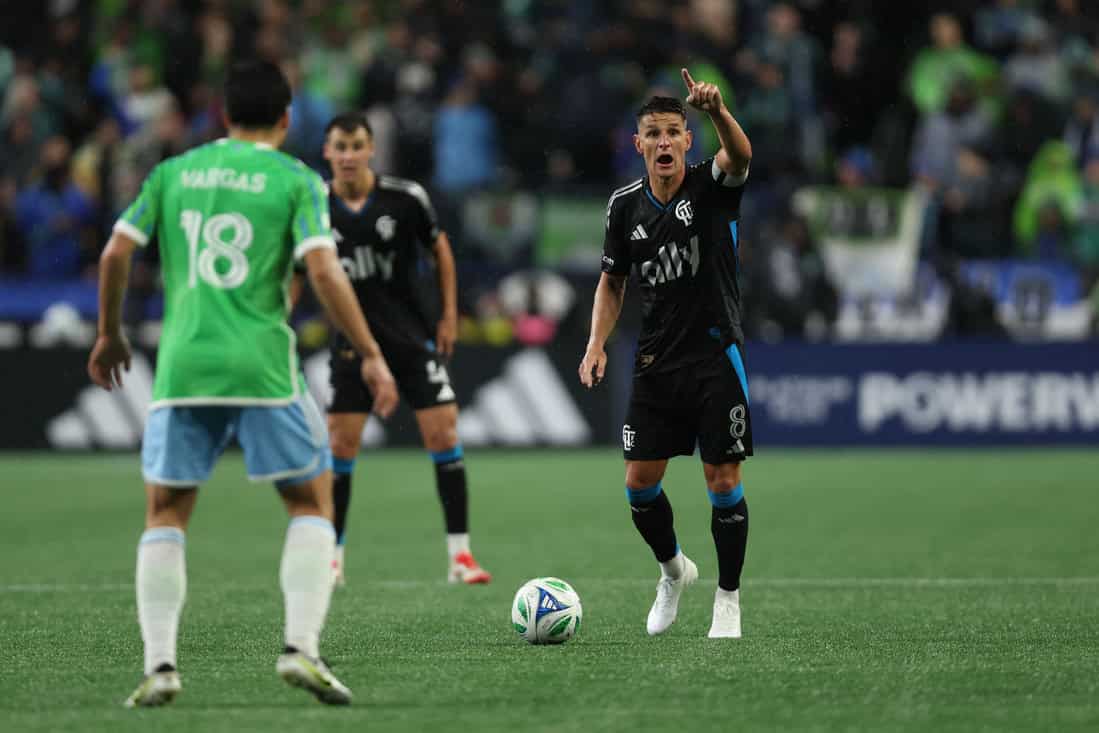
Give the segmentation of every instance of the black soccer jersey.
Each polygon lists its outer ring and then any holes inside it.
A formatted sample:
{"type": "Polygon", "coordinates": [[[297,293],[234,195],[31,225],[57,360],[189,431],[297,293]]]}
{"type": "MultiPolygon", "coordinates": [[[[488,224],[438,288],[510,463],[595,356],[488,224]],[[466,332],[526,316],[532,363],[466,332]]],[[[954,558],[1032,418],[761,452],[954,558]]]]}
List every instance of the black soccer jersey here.
{"type": "MultiPolygon", "coordinates": [[[[331,189],[329,196],[332,228],[341,262],[349,276],[371,329],[383,350],[411,346],[422,348],[428,340],[434,339],[436,318],[430,294],[438,291],[437,279],[433,281],[433,247],[439,233],[435,212],[426,191],[415,182],[387,176],[378,176],[374,189],[360,211],[352,211],[331,189]]],[[[351,348],[345,338],[337,332],[332,345],[337,349],[351,348]]]]}
{"type": "Polygon", "coordinates": [[[635,265],[640,285],[643,318],[635,365],[636,374],[669,371],[704,360],[731,344],[743,342],[740,320],[740,292],[737,280],[738,260],[738,216],[744,181],[734,181],[718,168],[713,157],[689,168],[680,189],[665,206],[652,194],[647,177],[615,191],[609,199],[602,271],[627,276],[635,265]]]}

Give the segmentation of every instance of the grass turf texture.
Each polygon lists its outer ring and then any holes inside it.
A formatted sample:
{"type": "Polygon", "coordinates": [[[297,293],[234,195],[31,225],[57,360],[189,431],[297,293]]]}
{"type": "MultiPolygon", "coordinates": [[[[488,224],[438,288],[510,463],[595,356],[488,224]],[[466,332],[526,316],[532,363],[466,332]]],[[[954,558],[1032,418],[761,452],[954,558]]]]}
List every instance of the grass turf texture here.
{"type": "Polygon", "coordinates": [[[694,459],[673,460],[664,484],[674,504],[680,543],[699,564],[702,580],[684,594],[678,623],[663,637],[648,638],[643,628],[656,577],[656,565],[631,526],[615,450],[547,453],[469,452],[474,550],[496,578],[487,588],[444,585],[444,546],[430,463],[422,453],[390,452],[364,456],[357,464],[348,549],[348,587],[336,592],[322,649],[357,697],[350,709],[327,709],[277,680],[273,665],[282,640],[277,571],[286,519],[270,488],[246,484],[239,456],[226,457],[200,499],[187,540],[189,587],[179,646],[184,694],[166,710],[126,711],[119,705],[141,676],[141,647],[131,584],[143,508],[136,457],[0,456],[4,508],[0,516],[0,729],[11,731],[112,731],[433,730],[500,731],[705,730],[1095,730],[1099,725],[1099,538],[1096,532],[1099,455],[1093,451],[771,452],[747,464],[744,478],[753,522],[743,594],[744,640],[706,640],[716,570],[702,470],[694,459]],[[512,594],[524,580],[551,573],[573,582],[585,606],[581,636],[561,647],[531,647],[519,640],[508,621],[512,594]]]}

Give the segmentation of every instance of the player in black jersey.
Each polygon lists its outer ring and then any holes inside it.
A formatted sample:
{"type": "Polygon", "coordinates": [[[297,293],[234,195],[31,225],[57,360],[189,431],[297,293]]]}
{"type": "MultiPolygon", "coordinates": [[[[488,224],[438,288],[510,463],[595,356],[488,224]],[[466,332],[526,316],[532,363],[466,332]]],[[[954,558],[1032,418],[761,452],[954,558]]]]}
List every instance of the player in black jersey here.
{"type": "Polygon", "coordinates": [[[739,207],[751,157],[751,142],[725,106],[716,85],[695,82],[684,68],[688,104],[708,114],[723,145],[714,157],[688,167],[684,159],[693,142],[682,101],[669,97],[653,97],[639,110],[635,148],[644,158],[648,176],[614,192],[608,204],[602,273],[595,295],[590,339],[579,370],[581,381],[590,388],[602,379],[606,366],[605,343],[620,313],[628,275],[635,269],[640,284],[643,322],[636,355],[632,395],[622,435],[626,469],[626,491],[635,525],[662,567],[656,598],[646,621],[649,634],[661,634],[675,621],[681,591],[699,577],[696,565],[680,551],[673,525],[673,511],[661,484],[670,456],[692,454],[697,442],[712,508],[711,528],[720,570],[709,637],[740,637],[739,585],[747,541],[748,514],[741,481],[741,462],[753,452],[747,384],[741,353],[740,293],[737,281],[739,207]]]}
{"type": "MultiPolygon", "coordinates": [[[[364,116],[351,114],[336,117],[327,126],[324,153],[333,170],[329,199],[333,232],[342,262],[354,286],[364,312],[403,395],[413,407],[424,445],[435,465],[436,481],[446,526],[450,582],[487,583],[492,577],[475,562],[469,547],[467,482],[462,450],[457,433],[458,408],[445,364],[452,354],[457,334],[456,278],[454,261],[447,235],[439,230],[434,210],[424,189],[416,182],[375,174],[368,165],[374,150],[372,131],[364,116]],[[442,305],[440,317],[423,296],[424,288],[437,287],[442,305]],[[433,265],[437,276],[434,285],[423,276],[433,265]]],[[[331,380],[334,392],[327,414],[334,465],[334,523],[338,541],[334,581],[344,583],[344,541],[353,467],[373,399],[358,375],[360,358],[340,334],[332,339],[331,380]]]]}

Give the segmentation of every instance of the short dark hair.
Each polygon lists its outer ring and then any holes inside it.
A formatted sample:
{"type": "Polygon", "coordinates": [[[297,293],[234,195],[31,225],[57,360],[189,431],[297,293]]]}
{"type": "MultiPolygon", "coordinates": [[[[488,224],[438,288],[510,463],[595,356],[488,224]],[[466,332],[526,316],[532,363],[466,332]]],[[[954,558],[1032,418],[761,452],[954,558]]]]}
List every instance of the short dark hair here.
{"type": "Polygon", "coordinates": [[[272,62],[255,60],[235,63],[230,69],[224,87],[225,107],[230,124],[252,129],[274,127],[290,105],[292,95],[289,83],[280,68],[272,62]]]}
{"type": "Polygon", "coordinates": [[[650,98],[636,113],[637,120],[640,121],[643,116],[655,113],[670,113],[677,114],[685,120],[687,116],[685,104],[681,99],[674,97],[655,95],[650,98]]]}
{"type": "Polygon", "coordinates": [[[366,116],[360,113],[343,113],[332,118],[327,125],[324,132],[325,140],[334,128],[338,128],[344,132],[352,134],[360,128],[364,129],[372,139],[373,135],[372,128],[366,116]]]}

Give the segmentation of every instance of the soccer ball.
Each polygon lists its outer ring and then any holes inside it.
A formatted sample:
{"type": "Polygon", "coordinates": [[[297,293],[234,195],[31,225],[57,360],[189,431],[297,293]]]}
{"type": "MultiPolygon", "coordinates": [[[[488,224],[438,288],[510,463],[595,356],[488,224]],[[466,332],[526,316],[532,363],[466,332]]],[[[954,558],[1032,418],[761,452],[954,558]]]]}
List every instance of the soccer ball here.
{"type": "Polygon", "coordinates": [[[543,577],[528,581],[517,592],[512,603],[512,623],[516,632],[531,644],[555,644],[562,643],[573,637],[579,630],[582,617],[582,610],[578,593],[566,582],[554,577],[543,577]]]}

